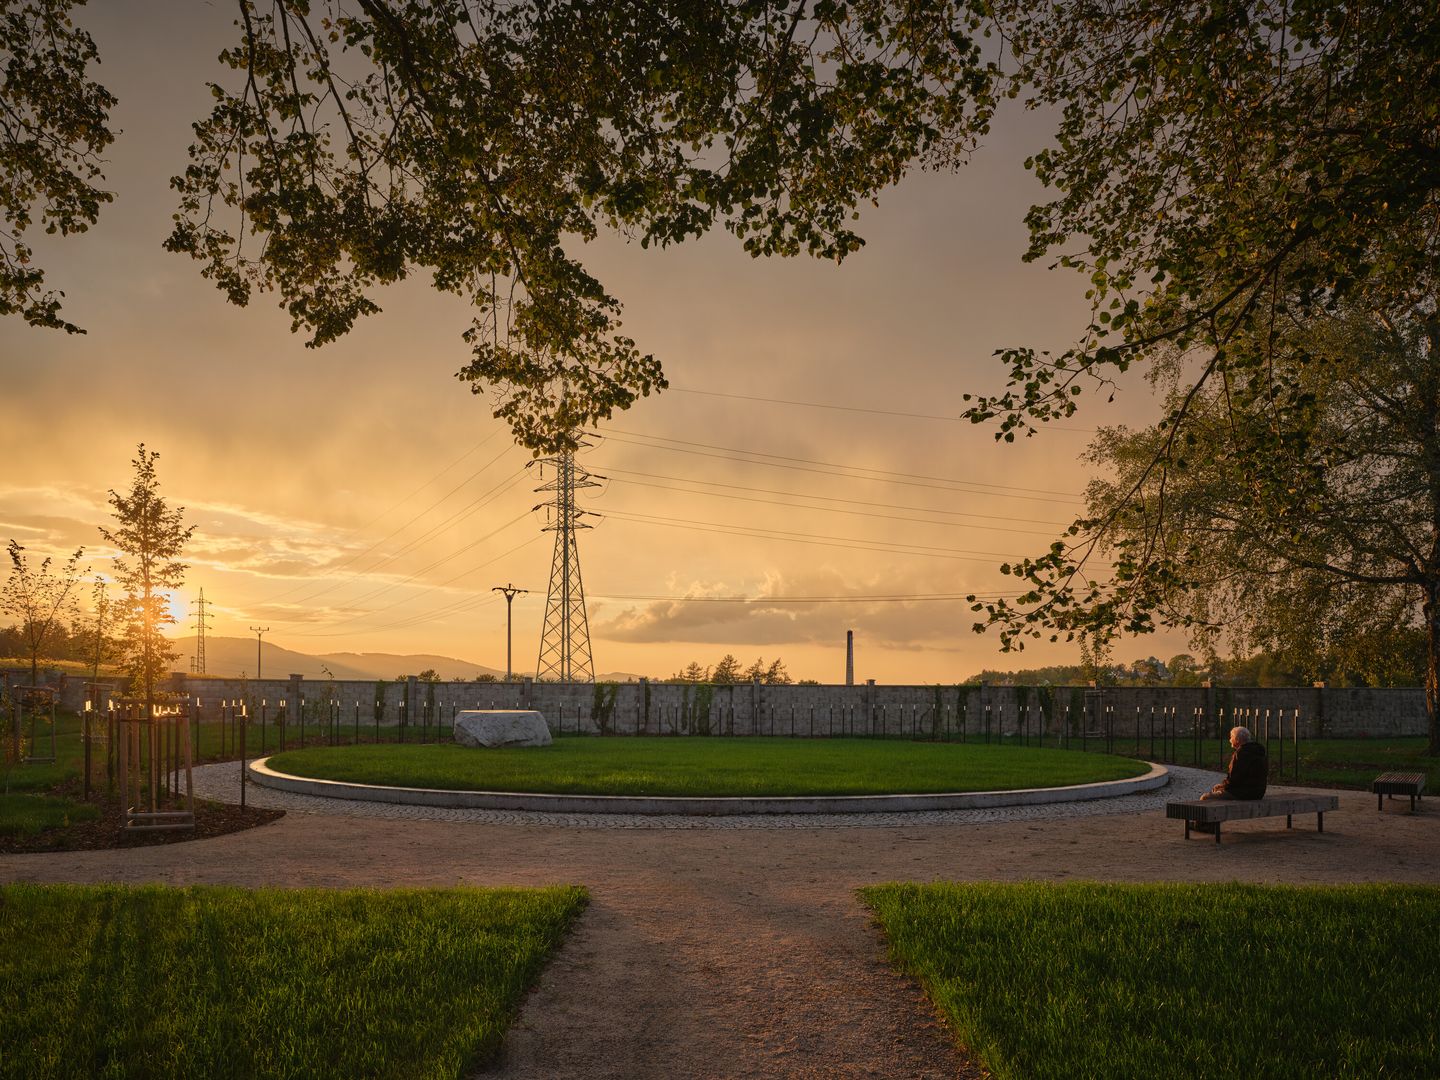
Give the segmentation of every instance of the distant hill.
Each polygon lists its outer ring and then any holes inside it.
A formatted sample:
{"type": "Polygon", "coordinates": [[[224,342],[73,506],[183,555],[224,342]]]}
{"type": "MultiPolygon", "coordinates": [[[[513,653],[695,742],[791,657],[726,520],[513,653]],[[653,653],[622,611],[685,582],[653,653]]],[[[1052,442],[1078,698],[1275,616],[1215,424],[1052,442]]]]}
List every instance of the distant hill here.
{"type": "MultiPolygon", "coordinates": [[[[299,674],[308,679],[326,679],[325,667],[337,679],[393,679],[403,675],[417,675],[424,670],[433,669],[445,680],[470,679],[486,673],[502,679],[505,671],[454,658],[430,654],[358,653],[350,652],[310,655],[264,641],[260,651],[261,671],[266,678],[283,678],[290,674],[299,674]]],[[[233,677],[256,675],[256,641],[252,638],[209,636],[206,640],[206,674],[233,677]]],[[[175,643],[181,654],[181,664],[187,668],[194,649],[194,638],[178,638],[175,643]]]]}
{"type": "Polygon", "coordinates": [[[442,680],[473,679],[480,674],[488,674],[503,679],[505,673],[503,669],[497,669],[450,657],[431,654],[402,654],[341,652],[321,655],[315,659],[328,665],[339,678],[340,667],[363,672],[363,677],[376,678],[396,678],[402,675],[416,675],[433,668],[442,680]]]}
{"type": "MultiPolygon", "coordinates": [[[[342,652],[313,655],[281,647],[265,640],[261,653],[261,671],[266,678],[281,678],[297,673],[308,679],[326,679],[325,667],[338,680],[387,680],[432,669],[444,680],[471,680],[484,673],[503,680],[504,670],[442,655],[342,652]]],[[[256,675],[256,643],[253,638],[208,636],[206,640],[207,675],[235,677],[256,675]]],[[[177,670],[186,670],[193,655],[194,636],[174,639],[175,646],[180,653],[177,670]]],[[[638,682],[639,675],[617,672],[598,675],[601,682],[638,682]]]]}

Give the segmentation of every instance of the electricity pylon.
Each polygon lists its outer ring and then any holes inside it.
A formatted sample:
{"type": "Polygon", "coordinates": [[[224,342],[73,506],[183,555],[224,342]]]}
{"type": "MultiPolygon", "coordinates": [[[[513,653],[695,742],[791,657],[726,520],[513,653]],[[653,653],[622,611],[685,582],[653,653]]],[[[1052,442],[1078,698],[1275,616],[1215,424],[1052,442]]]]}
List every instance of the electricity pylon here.
{"type": "MultiPolygon", "coordinates": [[[[534,490],[553,492],[552,519],[543,531],[554,531],[556,536],[544,625],[537,664],[537,678],[549,678],[561,681],[592,682],[594,678],[592,657],[576,536],[578,530],[592,527],[582,519],[592,514],[575,506],[575,494],[578,489],[598,487],[591,474],[575,462],[575,452],[567,450],[539,462],[553,467],[555,478],[534,490]]],[[[581,442],[582,449],[590,444],[581,442]]]]}
{"type": "Polygon", "coordinates": [[[214,617],[207,612],[207,602],[204,596],[203,588],[200,588],[198,600],[192,602],[192,607],[195,611],[195,621],[196,639],[195,653],[192,663],[192,672],[202,675],[206,674],[206,658],[205,637],[206,631],[209,627],[209,620],[214,617]]]}

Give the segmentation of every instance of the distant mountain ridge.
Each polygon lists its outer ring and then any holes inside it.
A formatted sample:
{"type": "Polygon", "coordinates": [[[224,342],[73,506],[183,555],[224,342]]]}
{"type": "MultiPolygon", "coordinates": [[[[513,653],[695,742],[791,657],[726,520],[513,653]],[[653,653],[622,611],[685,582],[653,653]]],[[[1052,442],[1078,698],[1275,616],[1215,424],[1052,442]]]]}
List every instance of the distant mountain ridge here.
{"type": "MultiPolygon", "coordinates": [[[[327,667],[331,676],[340,680],[388,680],[432,669],[444,680],[473,680],[477,675],[487,674],[503,679],[505,671],[456,658],[432,654],[409,654],[342,652],[313,655],[263,641],[259,653],[260,671],[264,678],[281,678],[296,673],[308,679],[325,679],[327,667]]],[[[257,652],[255,640],[241,637],[206,636],[206,674],[226,677],[257,676],[257,652]]],[[[194,655],[194,637],[175,640],[184,662],[194,655]]]]}
{"type": "MultiPolygon", "coordinates": [[[[443,681],[472,680],[483,674],[503,680],[504,670],[438,654],[412,654],[341,652],[313,655],[286,648],[264,641],[261,646],[260,667],[263,678],[282,678],[296,673],[307,679],[368,680],[391,680],[433,669],[443,681]]],[[[208,675],[225,677],[256,676],[256,643],[253,638],[206,636],[206,671],[208,675]]],[[[194,636],[172,639],[181,657],[176,670],[187,670],[194,651],[194,636]]],[[[599,681],[636,681],[640,677],[627,673],[609,673],[598,676],[599,681]]],[[[516,673],[523,676],[533,673],[523,671],[516,673]]]]}

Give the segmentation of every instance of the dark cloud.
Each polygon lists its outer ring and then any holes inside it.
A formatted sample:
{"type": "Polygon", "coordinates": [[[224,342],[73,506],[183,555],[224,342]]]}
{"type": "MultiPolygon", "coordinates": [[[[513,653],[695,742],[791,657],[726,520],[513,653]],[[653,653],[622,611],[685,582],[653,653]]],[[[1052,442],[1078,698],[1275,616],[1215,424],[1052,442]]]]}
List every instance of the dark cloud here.
{"type": "Polygon", "coordinates": [[[876,602],[862,597],[950,591],[963,592],[965,588],[922,574],[891,573],[861,580],[831,570],[790,577],[774,575],[744,593],[758,598],[750,603],[721,603],[697,598],[734,593],[699,584],[675,591],[698,599],[656,601],[628,607],[596,621],[592,629],[598,639],[631,643],[680,643],[769,646],[835,642],[851,628],[873,643],[904,650],[928,648],[970,630],[969,607],[962,602],[876,602]],[[775,603],[779,598],[856,596],[852,601],[775,603]]]}

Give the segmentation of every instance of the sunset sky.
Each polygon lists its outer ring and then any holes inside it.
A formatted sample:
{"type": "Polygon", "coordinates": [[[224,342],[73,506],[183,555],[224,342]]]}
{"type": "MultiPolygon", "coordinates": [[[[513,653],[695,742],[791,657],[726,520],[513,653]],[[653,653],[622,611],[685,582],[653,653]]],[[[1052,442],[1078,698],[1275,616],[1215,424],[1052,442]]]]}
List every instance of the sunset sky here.
{"type": "MultiPolygon", "coordinates": [[[[960,174],[915,174],[861,217],[867,247],[840,267],[807,260],[754,262],[724,233],[662,253],[604,236],[581,256],[625,306],[625,331],[663,361],[673,389],[614,418],[581,463],[608,478],[583,504],[602,515],[580,541],[596,671],[668,676],[693,659],[783,657],[794,677],[843,680],[845,629],[857,631],[857,677],[887,682],[955,681],[979,669],[1076,661],[1074,647],[1039,646],[1005,657],[994,635],[975,636],[965,603],[846,600],[852,596],[1015,591],[999,562],[1043,550],[1077,512],[1087,474],[1081,455],[1097,424],[1152,419],[1156,406],[1138,379],[1110,404],[1090,395],[1075,421],[1013,446],[958,420],[964,391],[997,390],[1003,374],[991,351],[1009,344],[1064,348],[1083,325],[1082,278],[1022,262],[1024,210],[1041,192],[1020,164],[1048,135],[1042,117],[1003,113],[990,141],[960,174]],[[658,598],[690,595],[828,598],[802,605],[686,603],[658,598]]],[[[106,489],[126,487],[137,442],[159,451],[162,489],[196,527],[186,587],[175,597],[182,654],[189,658],[188,607],[201,586],[214,607],[213,634],[243,636],[254,622],[272,627],[266,641],[304,652],[432,652],[504,668],[505,604],[490,587],[510,582],[533,591],[515,601],[515,667],[534,670],[552,551],[528,454],[453,373],[467,360],[465,304],[416,281],[378,296],[384,310],[336,344],[308,351],[268,295],[244,310],[229,306],[190,260],[161,250],[175,204],[167,180],[185,167],[190,124],[208,110],[207,78],[227,78],[213,59],[235,36],[230,5],[157,0],[81,9],[104,58],[98,77],[119,99],[107,184],[118,196],[88,235],[35,246],[82,337],[0,321],[1,542],[12,536],[38,554],[84,546],[97,573],[108,563],[96,526],[107,521],[106,489]]],[[[1184,642],[1172,634],[1120,646],[1116,658],[1180,652],[1184,642]]]]}

